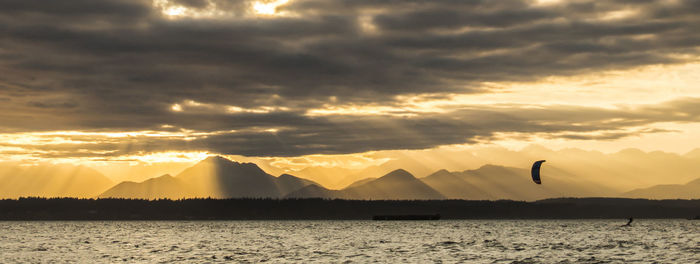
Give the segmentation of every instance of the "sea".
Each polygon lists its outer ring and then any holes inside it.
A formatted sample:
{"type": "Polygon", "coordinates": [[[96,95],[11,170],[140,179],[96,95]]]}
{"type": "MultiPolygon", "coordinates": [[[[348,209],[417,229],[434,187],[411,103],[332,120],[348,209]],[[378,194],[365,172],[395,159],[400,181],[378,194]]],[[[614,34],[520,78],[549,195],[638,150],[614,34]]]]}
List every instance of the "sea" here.
{"type": "Polygon", "coordinates": [[[700,263],[700,220],[636,220],[629,226],[623,226],[627,219],[614,220],[450,220],[428,221],[50,221],[46,222],[28,221],[0,222],[0,263],[293,263],[700,263]]]}

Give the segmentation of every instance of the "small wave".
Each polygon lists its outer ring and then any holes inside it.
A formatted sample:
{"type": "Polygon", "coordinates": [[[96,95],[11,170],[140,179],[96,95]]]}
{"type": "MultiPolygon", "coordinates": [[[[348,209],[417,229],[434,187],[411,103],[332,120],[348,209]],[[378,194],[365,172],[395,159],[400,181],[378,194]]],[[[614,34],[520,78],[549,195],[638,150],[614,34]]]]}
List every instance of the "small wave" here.
{"type": "Polygon", "coordinates": [[[516,260],[509,263],[513,264],[530,264],[539,263],[541,262],[536,260],[533,258],[529,257],[521,260],[516,260]]]}
{"type": "Polygon", "coordinates": [[[696,254],[700,254],[700,247],[685,247],[681,249],[681,250],[689,252],[696,254]]]}

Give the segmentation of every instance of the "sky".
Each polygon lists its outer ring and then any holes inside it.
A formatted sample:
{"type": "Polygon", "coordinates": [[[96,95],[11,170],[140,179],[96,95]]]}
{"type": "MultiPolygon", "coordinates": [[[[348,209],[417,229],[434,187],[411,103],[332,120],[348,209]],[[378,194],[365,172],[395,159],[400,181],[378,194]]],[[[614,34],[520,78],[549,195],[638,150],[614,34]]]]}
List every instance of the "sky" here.
{"type": "Polygon", "coordinates": [[[22,162],[42,161],[83,163],[112,168],[112,173],[129,171],[123,165],[149,164],[149,170],[160,171],[158,163],[188,164],[214,154],[267,161],[283,167],[298,164],[359,167],[380,163],[376,153],[454,148],[466,149],[487,145],[518,149],[537,143],[553,149],[576,148],[612,153],[628,148],[684,154],[700,146],[700,40],[700,0],[541,1],[284,0],[268,1],[225,0],[4,0],[0,5],[0,160],[22,162]]]}

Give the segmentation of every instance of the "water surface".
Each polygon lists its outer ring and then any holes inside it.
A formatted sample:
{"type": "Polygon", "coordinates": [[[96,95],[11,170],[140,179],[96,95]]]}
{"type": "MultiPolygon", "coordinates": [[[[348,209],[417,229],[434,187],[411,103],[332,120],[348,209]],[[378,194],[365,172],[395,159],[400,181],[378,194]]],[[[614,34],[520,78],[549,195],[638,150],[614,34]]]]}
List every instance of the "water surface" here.
{"type": "Polygon", "coordinates": [[[453,263],[457,262],[482,263],[700,263],[700,221],[678,220],[636,220],[631,227],[620,227],[626,220],[462,220],[448,221],[279,221],[103,221],[27,222],[0,222],[0,262],[61,263],[65,262],[98,263],[126,262],[131,263],[168,263],[269,262],[273,263],[298,262],[336,262],[359,263],[376,262],[453,263]]]}

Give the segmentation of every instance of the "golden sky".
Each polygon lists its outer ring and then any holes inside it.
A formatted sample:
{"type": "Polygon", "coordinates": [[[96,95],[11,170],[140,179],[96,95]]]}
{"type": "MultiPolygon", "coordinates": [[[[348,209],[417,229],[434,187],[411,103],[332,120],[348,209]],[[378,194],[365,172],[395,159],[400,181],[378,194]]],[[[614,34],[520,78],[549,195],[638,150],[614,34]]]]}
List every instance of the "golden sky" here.
{"type": "Polygon", "coordinates": [[[401,153],[436,155],[442,149],[474,150],[485,146],[519,150],[535,143],[556,150],[571,148],[612,153],[628,148],[684,154],[700,146],[700,26],[699,7],[695,1],[651,1],[637,4],[626,1],[531,1],[525,0],[473,2],[425,1],[278,0],[274,1],[177,0],[35,1],[0,2],[0,141],[0,160],[27,163],[43,162],[87,164],[116,179],[119,175],[175,173],[207,156],[220,154],[244,161],[252,161],[281,172],[315,166],[357,169],[380,164],[401,153]]]}

